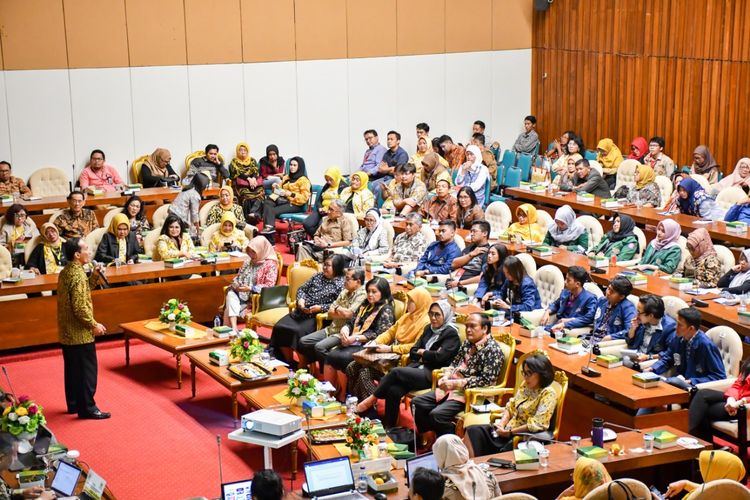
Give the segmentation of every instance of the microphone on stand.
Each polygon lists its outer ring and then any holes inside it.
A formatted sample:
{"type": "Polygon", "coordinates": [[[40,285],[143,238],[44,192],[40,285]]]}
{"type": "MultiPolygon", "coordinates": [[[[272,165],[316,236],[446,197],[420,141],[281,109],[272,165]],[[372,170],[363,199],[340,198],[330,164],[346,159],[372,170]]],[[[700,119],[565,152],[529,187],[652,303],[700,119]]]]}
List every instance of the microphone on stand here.
{"type": "Polygon", "coordinates": [[[573,446],[570,441],[564,441],[538,436],[532,433],[524,432],[519,432],[517,433],[513,433],[513,436],[523,436],[527,438],[525,441],[527,442],[532,441],[536,441],[540,442],[560,444],[564,444],[568,446],[573,446]]]}
{"type": "Polygon", "coordinates": [[[593,378],[600,377],[602,373],[590,367],[593,351],[595,346],[592,344],[591,348],[591,352],[589,352],[588,357],[588,361],[586,365],[582,366],[581,370],[581,374],[593,378]]]}
{"type": "Polygon", "coordinates": [[[613,427],[619,428],[624,430],[631,431],[639,433],[643,432],[639,429],[625,426],[611,422],[604,422],[604,425],[607,425],[613,427]]]}
{"type": "Polygon", "coordinates": [[[216,436],[217,441],[218,461],[219,466],[220,484],[220,491],[222,490],[223,480],[222,462],[221,459],[221,437],[218,433],[216,436]]]}
{"type": "Polygon", "coordinates": [[[16,394],[8,374],[6,366],[2,366],[2,370],[8,384],[10,390],[10,394],[9,394],[14,402],[17,402],[16,394]]]}

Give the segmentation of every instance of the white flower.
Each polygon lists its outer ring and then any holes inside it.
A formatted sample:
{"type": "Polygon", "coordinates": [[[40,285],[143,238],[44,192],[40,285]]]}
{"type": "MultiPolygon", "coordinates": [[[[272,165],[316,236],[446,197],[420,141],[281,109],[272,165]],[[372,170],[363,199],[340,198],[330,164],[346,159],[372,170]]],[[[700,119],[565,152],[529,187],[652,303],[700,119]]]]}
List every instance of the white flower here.
{"type": "Polygon", "coordinates": [[[299,376],[299,380],[302,382],[308,382],[314,377],[308,373],[304,373],[299,376]]]}
{"type": "Polygon", "coordinates": [[[251,338],[256,339],[258,339],[259,338],[257,333],[253,330],[249,330],[249,334],[251,338]]]}
{"type": "Polygon", "coordinates": [[[19,424],[24,425],[25,425],[30,421],[30,417],[25,415],[18,419],[19,424]]]}
{"type": "Polygon", "coordinates": [[[17,414],[13,412],[12,412],[8,414],[8,419],[11,421],[16,421],[18,418],[17,414]]]}
{"type": "Polygon", "coordinates": [[[174,321],[176,317],[174,313],[170,313],[167,317],[169,321],[174,321]]]}
{"type": "Polygon", "coordinates": [[[294,395],[298,395],[302,392],[301,391],[298,387],[294,387],[292,390],[292,392],[294,395]]]}

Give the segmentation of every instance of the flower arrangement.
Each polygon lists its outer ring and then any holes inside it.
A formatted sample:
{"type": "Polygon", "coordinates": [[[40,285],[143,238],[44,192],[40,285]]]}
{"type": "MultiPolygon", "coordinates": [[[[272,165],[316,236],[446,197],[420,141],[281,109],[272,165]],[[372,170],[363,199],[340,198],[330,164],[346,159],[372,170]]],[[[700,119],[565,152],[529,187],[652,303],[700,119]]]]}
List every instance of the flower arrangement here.
{"type": "Polygon", "coordinates": [[[311,399],[318,395],[320,392],[318,385],[319,381],[304,369],[298,369],[289,380],[286,395],[290,399],[299,399],[304,398],[311,399]]]}
{"type": "Polygon", "coordinates": [[[244,362],[248,362],[255,356],[263,351],[263,347],[256,332],[251,329],[245,328],[234,338],[230,344],[230,354],[232,358],[239,359],[244,362]]]}
{"type": "Polygon", "coordinates": [[[379,441],[379,437],[374,431],[374,427],[369,418],[363,418],[359,416],[352,416],[347,421],[347,430],[346,441],[349,447],[354,451],[358,453],[362,452],[367,444],[377,444],[379,441]]]}
{"type": "Polygon", "coordinates": [[[178,299],[172,298],[162,305],[159,315],[159,320],[163,323],[187,324],[191,321],[192,317],[190,310],[186,302],[183,302],[178,299]]]}
{"type": "Polygon", "coordinates": [[[15,404],[10,404],[4,408],[0,422],[0,429],[4,432],[8,432],[15,437],[25,433],[35,434],[39,426],[45,424],[46,420],[42,412],[43,408],[31,400],[26,396],[20,396],[15,404]]]}

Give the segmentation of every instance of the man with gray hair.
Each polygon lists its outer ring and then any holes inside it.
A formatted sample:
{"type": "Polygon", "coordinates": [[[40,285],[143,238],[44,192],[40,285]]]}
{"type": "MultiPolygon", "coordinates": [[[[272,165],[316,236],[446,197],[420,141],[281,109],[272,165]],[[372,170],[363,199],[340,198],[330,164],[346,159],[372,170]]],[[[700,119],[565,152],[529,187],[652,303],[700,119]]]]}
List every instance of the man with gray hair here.
{"type": "Polygon", "coordinates": [[[315,233],[312,241],[305,241],[300,244],[297,251],[296,260],[301,261],[307,259],[313,259],[319,262],[323,261],[325,250],[333,250],[337,248],[349,246],[354,237],[357,228],[355,228],[350,220],[344,216],[345,206],[344,202],[339,199],[332,200],[328,208],[328,212],[327,216],[323,218],[321,223],[315,233]]]}
{"type": "Polygon", "coordinates": [[[395,238],[393,246],[389,255],[383,266],[387,268],[401,268],[401,271],[405,273],[416,267],[417,262],[426,249],[426,241],[424,235],[421,230],[422,226],[422,217],[417,213],[410,213],[405,216],[405,221],[406,229],[395,238]]]}

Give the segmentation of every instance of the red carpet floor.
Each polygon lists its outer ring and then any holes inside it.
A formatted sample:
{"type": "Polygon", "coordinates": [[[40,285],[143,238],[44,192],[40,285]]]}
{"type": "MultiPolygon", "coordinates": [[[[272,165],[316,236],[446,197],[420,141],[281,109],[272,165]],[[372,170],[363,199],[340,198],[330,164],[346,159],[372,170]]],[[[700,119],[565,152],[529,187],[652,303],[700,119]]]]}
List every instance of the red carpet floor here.
{"type": "MultiPolygon", "coordinates": [[[[0,357],[0,364],[6,365],[17,393],[29,395],[42,404],[51,427],[61,442],[81,452],[81,458],[106,480],[118,499],[141,499],[145,498],[180,499],[196,496],[216,497],[220,495],[220,487],[215,435],[222,435],[222,455],[224,482],[249,478],[263,466],[262,448],[228,441],[225,436],[234,429],[229,393],[205,375],[197,373],[197,397],[191,400],[188,363],[183,364],[185,382],[181,390],[177,390],[173,358],[163,351],[139,342],[131,345],[131,367],[124,367],[124,349],[122,341],[109,341],[98,344],[99,382],[96,400],[102,410],[112,412],[112,419],[100,421],[81,420],[65,413],[62,358],[58,348],[31,354],[0,357]]],[[[285,487],[289,488],[290,470],[289,448],[274,451],[274,467],[285,477],[285,487]]]]}

